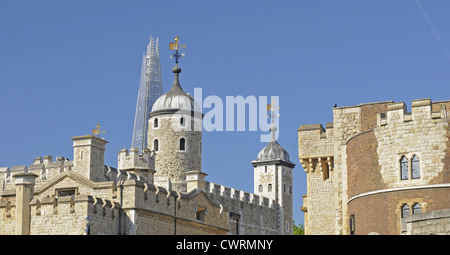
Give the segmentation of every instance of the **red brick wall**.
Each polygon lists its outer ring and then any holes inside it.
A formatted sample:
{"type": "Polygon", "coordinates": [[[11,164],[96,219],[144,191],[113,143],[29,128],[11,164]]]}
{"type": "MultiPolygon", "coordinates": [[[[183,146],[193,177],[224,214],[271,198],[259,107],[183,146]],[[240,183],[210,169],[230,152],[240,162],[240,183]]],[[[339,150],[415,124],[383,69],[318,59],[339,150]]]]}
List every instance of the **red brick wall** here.
{"type": "Polygon", "coordinates": [[[386,113],[387,111],[387,107],[390,103],[376,103],[378,104],[373,104],[361,105],[361,131],[369,130],[370,129],[374,128],[377,124],[377,114],[380,113],[386,113]]]}
{"type": "Polygon", "coordinates": [[[377,141],[373,130],[372,130],[356,136],[347,142],[347,162],[348,184],[348,196],[351,197],[358,194],[366,192],[385,188],[380,172],[380,167],[378,163],[377,145],[377,141]]]}
{"type": "MultiPolygon", "coordinates": [[[[400,234],[400,208],[402,204],[401,200],[420,201],[428,206],[423,209],[427,211],[441,210],[450,208],[450,188],[435,188],[433,189],[421,189],[401,191],[396,191],[365,196],[353,200],[348,203],[348,215],[355,215],[355,234],[360,235],[365,235],[371,232],[375,232],[386,235],[395,235],[400,234]]],[[[347,219],[345,224],[349,224],[349,220],[347,219]]]]}
{"type": "Polygon", "coordinates": [[[447,135],[448,139],[446,143],[447,151],[446,149],[446,154],[443,160],[444,164],[444,170],[441,172],[440,172],[438,176],[434,178],[431,182],[432,184],[445,183],[450,183],[450,121],[449,124],[447,128],[447,135]]]}
{"type": "MultiPolygon", "coordinates": [[[[365,235],[371,232],[376,232],[380,234],[400,234],[400,208],[402,201],[406,200],[419,202],[427,204],[424,210],[428,211],[441,210],[450,208],[450,188],[434,188],[432,189],[415,189],[399,191],[392,191],[363,196],[352,200],[348,203],[348,216],[355,215],[355,220],[356,224],[355,233],[365,235]]],[[[348,141],[347,146],[348,197],[351,198],[355,196],[366,192],[382,190],[389,188],[383,183],[380,171],[380,167],[378,163],[377,141],[373,130],[361,133],[348,141]]],[[[446,183],[450,183],[450,150],[448,150],[445,159],[444,157],[445,170],[429,184],[446,183]]],[[[447,141],[447,148],[450,148],[450,141],[447,141]]],[[[349,224],[348,217],[343,224],[349,224]]],[[[448,133],[450,138],[450,128],[448,128],[448,133]]]]}

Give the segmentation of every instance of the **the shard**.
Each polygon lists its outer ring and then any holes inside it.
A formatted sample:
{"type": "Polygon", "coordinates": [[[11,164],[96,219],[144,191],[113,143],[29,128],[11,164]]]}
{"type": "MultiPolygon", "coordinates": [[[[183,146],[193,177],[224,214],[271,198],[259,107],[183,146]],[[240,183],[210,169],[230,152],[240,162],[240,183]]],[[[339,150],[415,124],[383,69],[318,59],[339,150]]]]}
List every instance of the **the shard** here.
{"type": "Polygon", "coordinates": [[[150,36],[150,41],[147,47],[147,51],[143,55],[140,82],[139,86],[135,117],[132,141],[131,148],[138,148],[141,152],[143,148],[147,148],[147,136],[149,112],[150,112],[154,103],[163,93],[163,89],[161,69],[159,49],[159,39],[150,36]]]}

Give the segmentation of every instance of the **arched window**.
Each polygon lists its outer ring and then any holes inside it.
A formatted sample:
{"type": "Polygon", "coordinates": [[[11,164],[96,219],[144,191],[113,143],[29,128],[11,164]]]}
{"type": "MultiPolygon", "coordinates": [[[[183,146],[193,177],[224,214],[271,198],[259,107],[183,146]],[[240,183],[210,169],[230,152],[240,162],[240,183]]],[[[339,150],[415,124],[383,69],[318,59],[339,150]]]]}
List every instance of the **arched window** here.
{"type": "Polygon", "coordinates": [[[158,139],[155,139],[153,143],[153,149],[154,151],[158,151],[159,149],[159,144],[158,139]]]}
{"type": "Polygon", "coordinates": [[[158,126],[158,118],[155,118],[154,121],[154,128],[157,128],[158,126]]]}
{"type": "Polygon", "coordinates": [[[400,160],[401,179],[402,180],[408,180],[409,178],[408,161],[408,159],[404,156],[402,156],[400,160]]]}
{"type": "Polygon", "coordinates": [[[181,117],[180,120],[180,126],[185,126],[185,121],[184,117],[181,117]]]}
{"type": "Polygon", "coordinates": [[[401,217],[404,218],[410,215],[410,209],[408,205],[406,204],[404,204],[401,208],[401,217]]]}
{"type": "Polygon", "coordinates": [[[181,151],[185,151],[185,145],[186,141],[185,143],[185,138],[181,138],[180,141],[180,147],[179,147],[181,151]]]}
{"type": "Polygon", "coordinates": [[[258,187],[258,192],[263,192],[263,187],[264,186],[260,185],[258,187]]]}
{"type": "Polygon", "coordinates": [[[412,172],[411,173],[412,179],[419,179],[420,177],[420,169],[419,162],[420,164],[419,158],[415,155],[414,155],[411,161],[411,168],[412,172]]]}
{"type": "Polygon", "coordinates": [[[292,186],[290,184],[289,189],[289,194],[292,194],[292,186]]]}
{"type": "Polygon", "coordinates": [[[417,204],[414,204],[412,208],[412,212],[413,214],[420,213],[421,213],[421,207],[419,203],[415,203],[417,204]]]}
{"type": "Polygon", "coordinates": [[[268,192],[272,192],[272,184],[268,184],[268,192]]]}

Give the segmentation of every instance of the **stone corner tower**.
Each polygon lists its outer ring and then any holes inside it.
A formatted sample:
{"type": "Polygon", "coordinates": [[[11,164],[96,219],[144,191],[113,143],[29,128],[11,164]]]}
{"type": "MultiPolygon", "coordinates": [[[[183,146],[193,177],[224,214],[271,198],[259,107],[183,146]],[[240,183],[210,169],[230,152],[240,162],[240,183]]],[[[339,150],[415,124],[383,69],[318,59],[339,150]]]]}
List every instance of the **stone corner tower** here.
{"type": "Polygon", "coordinates": [[[290,159],[288,152],[279,144],[275,138],[275,133],[277,129],[273,122],[274,115],[272,111],[272,123],[270,127],[271,135],[271,140],[259,153],[257,159],[251,162],[254,167],[254,193],[261,196],[274,200],[277,207],[278,222],[277,222],[279,234],[286,235],[292,234],[293,230],[293,169],[295,165],[290,159]]]}

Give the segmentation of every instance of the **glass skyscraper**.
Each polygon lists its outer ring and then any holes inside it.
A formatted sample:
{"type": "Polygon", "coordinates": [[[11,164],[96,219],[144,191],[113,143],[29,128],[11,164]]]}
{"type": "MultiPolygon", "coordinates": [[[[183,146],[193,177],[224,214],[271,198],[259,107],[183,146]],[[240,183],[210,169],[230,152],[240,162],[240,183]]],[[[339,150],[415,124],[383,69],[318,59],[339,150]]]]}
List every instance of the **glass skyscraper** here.
{"type": "Polygon", "coordinates": [[[143,55],[140,82],[139,86],[135,117],[132,141],[131,148],[138,148],[141,152],[143,148],[147,148],[147,136],[149,112],[150,112],[154,103],[163,93],[163,89],[161,69],[159,49],[159,39],[152,36],[150,36],[150,41],[147,47],[147,51],[143,55]]]}

